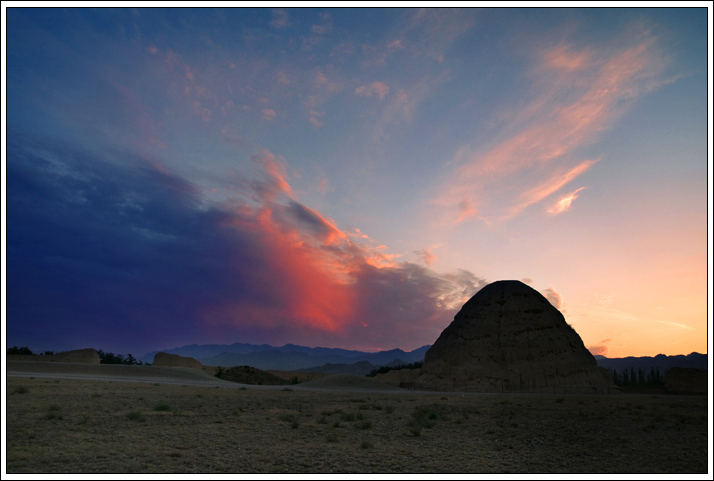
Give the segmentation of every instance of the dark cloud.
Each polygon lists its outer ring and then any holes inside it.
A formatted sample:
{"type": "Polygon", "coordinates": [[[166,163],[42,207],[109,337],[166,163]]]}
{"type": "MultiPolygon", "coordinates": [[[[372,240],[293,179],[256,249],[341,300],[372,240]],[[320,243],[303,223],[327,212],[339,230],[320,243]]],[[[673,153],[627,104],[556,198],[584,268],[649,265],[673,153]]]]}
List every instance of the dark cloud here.
{"type": "Polygon", "coordinates": [[[274,162],[267,163],[265,179],[236,184],[245,186],[244,199],[206,206],[194,184],[163,169],[159,164],[130,153],[90,154],[60,143],[24,137],[9,142],[7,169],[7,342],[38,349],[66,349],[92,347],[137,353],[191,343],[224,342],[296,343],[359,348],[413,348],[433,342],[463,303],[485,283],[467,270],[443,275],[413,263],[394,263],[374,249],[350,242],[347,235],[317,212],[289,198],[278,203],[277,190],[288,196],[291,190],[274,162]]]}

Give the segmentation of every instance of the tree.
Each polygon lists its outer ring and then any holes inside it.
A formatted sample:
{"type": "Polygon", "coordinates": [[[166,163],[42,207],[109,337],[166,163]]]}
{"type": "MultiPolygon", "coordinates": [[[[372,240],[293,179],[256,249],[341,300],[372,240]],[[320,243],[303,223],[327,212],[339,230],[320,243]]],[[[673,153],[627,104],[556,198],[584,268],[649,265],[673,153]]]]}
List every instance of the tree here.
{"type": "Polygon", "coordinates": [[[10,355],[33,355],[33,352],[27,346],[18,348],[17,346],[13,346],[12,348],[8,348],[7,350],[7,354],[10,355]]]}

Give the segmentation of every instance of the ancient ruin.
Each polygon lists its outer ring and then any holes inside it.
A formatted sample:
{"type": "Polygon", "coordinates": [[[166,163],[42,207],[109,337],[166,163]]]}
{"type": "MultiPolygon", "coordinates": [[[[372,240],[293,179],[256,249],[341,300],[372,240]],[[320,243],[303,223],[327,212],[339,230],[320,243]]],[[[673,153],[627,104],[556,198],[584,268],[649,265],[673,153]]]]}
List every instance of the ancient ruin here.
{"type": "Polygon", "coordinates": [[[612,390],[599,370],[595,359],[585,347],[577,332],[566,322],[563,316],[543,295],[520,281],[498,281],[484,287],[467,302],[427,352],[419,377],[415,381],[415,388],[443,391],[566,393],[606,393],[612,390]]]}

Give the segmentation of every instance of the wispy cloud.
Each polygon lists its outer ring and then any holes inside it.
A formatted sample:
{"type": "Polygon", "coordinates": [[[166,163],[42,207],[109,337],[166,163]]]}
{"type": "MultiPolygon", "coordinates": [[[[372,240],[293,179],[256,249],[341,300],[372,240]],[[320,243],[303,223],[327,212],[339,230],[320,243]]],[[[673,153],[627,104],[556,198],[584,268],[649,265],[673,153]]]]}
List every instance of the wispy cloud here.
{"type": "Polygon", "coordinates": [[[355,94],[360,96],[369,97],[373,95],[380,99],[384,99],[389,92],[389,86],[382,82],[376,81],[368,85],[363,85],[355,89],[355,94]]]}
{"type": "Polygon", "coordinates": [[[277,29],[281,29],[290,26],[290,21],[287,12],[283,9],[274,9],[272,13],[273,17],[270,23],[271,26],[277,29]]]}
{"type": "Polygon", "coordinates": [[[547,288],[542,293],[551,304],[558,310],[562,310],[564,306],[563,302],[562,297],[559,293],[552,288],[547,288]]]}
{"type": "Polygon", "coordinates": [[[560,214],[569,210],[571,205],[574,200],[578,198],[578,193],[586,187],[582,187],[578,189],[563,196],[554,204],[546,211],[553,215],[560,214]]]}
{"type": "MultiPolygon", "coordinates": [[[[590,169],[597,160],[577,159],[577,149],[595,140],[598,133],[612,126],[633,101],[659,85],[664,61],[657,55],[652,38],[646,38],[613,53],[599,52],[592,48],[577,50],[564,44],[544,49],[534,57],[538,60],[532,68],[534,87],[541,90],[528,106],[512,114],[511,135],[483,153],[470,146],[462,146],[451,163],[457,166],[433,203],[452,211],[456,224],[472,217],[483,219],[506,219],[518,214],[528,207],[545,199],[590,169]],[[472,206],[469,212],[478,211],[479,215],[463,216],[465,205],[472,206]]],[[[578,194],[576,190],[569,201],[563,200],[561,213],[566,211],[578,194]]]]}

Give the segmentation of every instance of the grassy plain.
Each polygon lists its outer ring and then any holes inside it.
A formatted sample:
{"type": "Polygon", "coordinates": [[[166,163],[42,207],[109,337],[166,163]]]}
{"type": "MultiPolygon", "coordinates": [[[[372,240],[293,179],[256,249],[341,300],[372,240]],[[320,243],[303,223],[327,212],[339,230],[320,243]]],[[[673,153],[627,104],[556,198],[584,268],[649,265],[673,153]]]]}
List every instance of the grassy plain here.
{"type": "Polygon", "coordinates": [[[292,386],[276,389],[194,386],[150,383],[7,377],[7,455],[7,473],[503,473],[707,473],[708,445],[707,396],[620,395],[600,396],[436,393],[361,391],[302,391],[292,386]]]}

